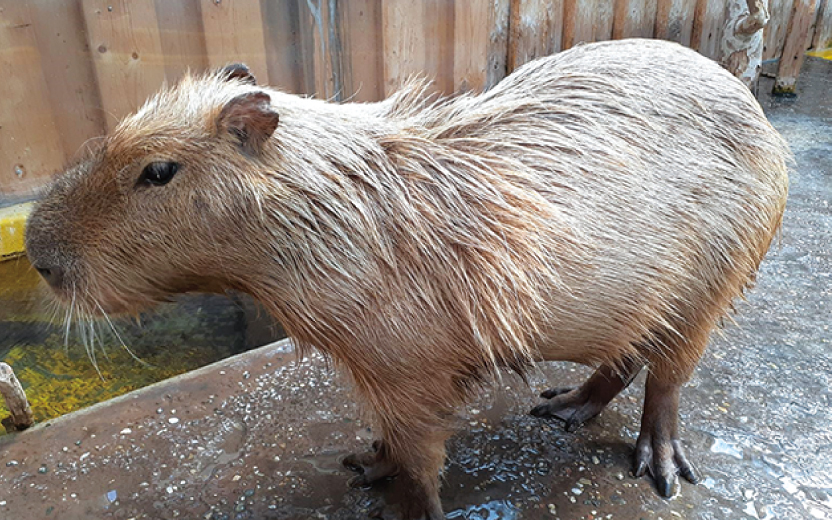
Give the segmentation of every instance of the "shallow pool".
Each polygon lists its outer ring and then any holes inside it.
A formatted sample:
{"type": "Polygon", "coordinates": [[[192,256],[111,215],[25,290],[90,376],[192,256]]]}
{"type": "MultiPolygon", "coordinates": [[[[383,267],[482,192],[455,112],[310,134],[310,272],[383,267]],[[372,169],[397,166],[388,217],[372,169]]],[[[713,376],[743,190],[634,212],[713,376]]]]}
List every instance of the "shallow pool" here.
{"type": "MultiPolygon", "coordinates": [[[[213,362],[282,336],[280,329],[263,320],[252,303],[244,297],[194,295],[182,297],[140,317],[113,321],[114,331],[106,321],[91,323],[72,322],[67,327],[65,311],[51,300],[37,273],[24,256],[0,262],[0,359],[11,366],[25,389],[37,421],[53,418],[213,362]]],[[[0,402],[0,416],[7,415],[6,405],[0,402]]]]}

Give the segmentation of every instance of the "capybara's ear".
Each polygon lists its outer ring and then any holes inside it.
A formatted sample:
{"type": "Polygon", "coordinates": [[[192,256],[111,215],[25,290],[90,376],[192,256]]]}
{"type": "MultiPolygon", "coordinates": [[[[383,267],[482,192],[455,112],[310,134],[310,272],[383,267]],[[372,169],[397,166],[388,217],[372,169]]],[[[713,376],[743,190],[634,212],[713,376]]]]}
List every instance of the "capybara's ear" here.
{"type": "Polygon", "coordinates": [[[235,97],[224,106],[220,113],[218,121],[218,128],[220,132],[226,132],[239,142],[240,146],[247,152],[253,154],[259,154],[264,143],[271,137],[278,125],[279,115],[271,105],[269,95],[264,92],[249,92],[235,97]]]}
{"type": "Polygon", "coordinates": [[[241,63],[234,63],[225,66],[222,70],[222,72],[226,80],[236,79],[249,84],[256,85],[256,79],[247,66],[241,63]]]}

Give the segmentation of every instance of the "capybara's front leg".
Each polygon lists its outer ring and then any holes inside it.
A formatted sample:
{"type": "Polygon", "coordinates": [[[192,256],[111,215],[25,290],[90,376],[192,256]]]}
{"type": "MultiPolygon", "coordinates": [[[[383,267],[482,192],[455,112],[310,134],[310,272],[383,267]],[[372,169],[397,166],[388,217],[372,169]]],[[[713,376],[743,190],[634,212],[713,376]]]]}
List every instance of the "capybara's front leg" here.
{"type": "Polygon", "coordinates": [[[438,492],[439,483],[438,478],[445,460],[444,434],[438,434],[439,428],[429,434],[420,433],[414,435],[414,428],[403,425],[386,427],[385,439],[374,441],[372,451],[350,455],[342,461],[347,468],[360,473],[350,481],[353,487],[365,486],[386,477],[397,476],[397,485],[402,492],[403,497],[402,512],[404,520],[437,520],[444,519],[438,492]]]}
{"type": "Polygon", "coordinates": [[[660,494],[665,497],[671,497],[678,475],[695,484],[698,478],[683,449],[678,434],[678,408],[681,383],[664,380],[652,372],[647,378],[645,401],[640,434],[637,443],[633,471],[635,476],[639,477],[650,471],[660,494]]]}
{"type": "Polygon", "coordinates": [[[382,440],[375,440],[371,450],[363,453],[357,453],[351,454],[344,458],[343,463],[346,468],[359,474],[350,480],[351,487],[365,487],[381,479],[398,475],[400,468],[398,464],[390,457],[388,445],[382,440]]]}

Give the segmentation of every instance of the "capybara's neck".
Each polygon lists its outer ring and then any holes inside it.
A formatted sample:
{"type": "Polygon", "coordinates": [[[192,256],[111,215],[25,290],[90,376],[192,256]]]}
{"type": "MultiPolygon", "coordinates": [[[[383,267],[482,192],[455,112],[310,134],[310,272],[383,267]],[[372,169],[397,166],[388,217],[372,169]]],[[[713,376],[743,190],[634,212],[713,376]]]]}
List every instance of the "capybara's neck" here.
{"type": "MultiPolygon", "coordinates": [[[[536,189],[520,190],[505,173],[510,163],[476,146],[474,140],[444,124],[440,132],[431,122],[431,111],[457,110],[451,101],[440,107],[411,99],[392,99],[380,104],[335,106],[312,100],[295,100],[291,107],[281,108],[281,123],[272,140],[278,171],[264,169],[255,173],[262,181],[250,182],[260,209],[260,229],[248,245],[257,273],[247,271],[244,288],[269,306],[293,337],[334,351],[350,341],[378,334],[362,329],[388,321],[388,327],[402,326],[401,335],[412,337],[422,326],[448,326],[448,342],[485,343],[479,354],[493,357],[490,361],[509,365],[521,358],[542,299],[538,288],[556,286],[557,273],[551,266],[555,239],[541,244],[542,230],[549,230],[554,220],[551,206],[536,189]],[[365,313],[374,320],[356,318],[365,313]]],[[[481,365],[482,358],[470,362],[481,365]]]]}

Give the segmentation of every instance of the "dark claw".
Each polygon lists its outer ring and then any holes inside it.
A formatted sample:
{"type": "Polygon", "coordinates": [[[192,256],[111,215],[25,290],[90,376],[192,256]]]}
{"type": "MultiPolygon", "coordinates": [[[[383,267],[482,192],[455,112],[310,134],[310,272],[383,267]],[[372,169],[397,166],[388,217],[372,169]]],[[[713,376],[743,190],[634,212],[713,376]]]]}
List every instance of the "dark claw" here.
{"type": "Polygon", "coordinates": [[[582,424],[582,423],[575,419],[574,413],[569,419],[565,421],[564,428],[566,432],[573,432],[577,430],[582,424]]]}
{"type": "Polygon", "coordinates": [[[668,478],[664,475],[660,475],[655,479],[656,485],[661,496],[668,498],[672,496],[674,484],[676,479],[673,477],[668,478]]]}
{"type": "Polygon", "coordinates": [[[567,393],[575,389],[577,387],[557,387],[550,389],[546,390],[540,394],[540,397],[547,399],[551,399],[551,398],[562,394],[567,393]]]}
{"type": "Polygon", "coordinates": [[[342,465],[349,470],[360,474],[364,474],[364,469],[362,465],[358,462],[356,454],[351,454],[342,459],[342,465]]]}
{"type": "Polygon", "coordinates": [[[542,404],[536,406],[529,412],[531,416],[541,417],[547,415],[546,410],[546,404],[542,404]]]}
{"type": "Polygon", "coordinates": [[[366,477],[362,474],[353,477],[348,480],[348,487],[355,489],[367,489],[371,487],[371,483],[367,481],[366,477]]]}
{"type": "Polygon", "coordinates": [[[699,479],[692,467],[681,467],[680,470],[680,475],[684,478],[689,482],[693,484],[698,484],[699,479]]]}
{"type": "Polygon", "coordinates": [[[639,478],[645,475],[647,471],[648,465],[644,460],[638,460],[633,471],[633,475],[638,478],[639,478]]]}

